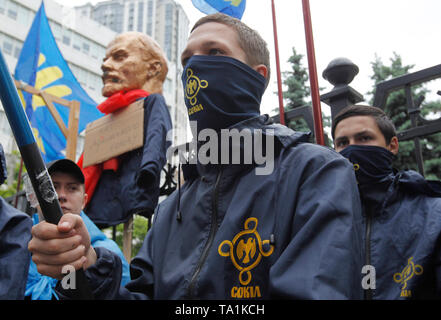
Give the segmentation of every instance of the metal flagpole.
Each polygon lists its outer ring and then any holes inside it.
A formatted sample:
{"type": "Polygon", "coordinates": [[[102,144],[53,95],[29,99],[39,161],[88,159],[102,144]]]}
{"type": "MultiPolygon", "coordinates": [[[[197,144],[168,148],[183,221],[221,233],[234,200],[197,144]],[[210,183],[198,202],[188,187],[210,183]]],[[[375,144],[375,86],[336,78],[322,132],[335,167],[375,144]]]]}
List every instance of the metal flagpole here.
{"type": "Polygon", "coordinates": [[[279,113],[280,123],[285,126],[285,119],[284,112],[283,99],[282,84],[280,68],[279,56],[277,31],[276,20],[275,9],[274,0],[272,0],[272,8],[273,30],[274,34],[275,54],[276,61],[277,75],[278,91],[279,109],[279,113]]]}
{"type": "Polygon", "coordinates": [[[324,136],[319,92],[318,83],[316,62],[311,19],[309,0],[302,0],[304,20],[305,29],[305,33],[307,48],[307,53],[309,69],[309,73],[311,92],[312,104],[313,108],[314,128],[314,132],[317,144],[325,145],[324,140],[324,136]]]}

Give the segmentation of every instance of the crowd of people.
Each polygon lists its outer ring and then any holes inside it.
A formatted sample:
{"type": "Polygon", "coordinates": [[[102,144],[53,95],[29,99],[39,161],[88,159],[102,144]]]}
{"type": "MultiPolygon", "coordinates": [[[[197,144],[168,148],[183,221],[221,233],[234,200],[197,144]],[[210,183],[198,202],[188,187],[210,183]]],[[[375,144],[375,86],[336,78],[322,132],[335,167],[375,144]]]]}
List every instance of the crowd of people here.
{"type": "Polygon", "coordinates": [[[261,99],[270,78],[269,52],[266,43],[257,32],[239,20],[223,14],[213,14],[201,18],[192,29],[181,57],[184,95],[196,149],[182,165],[183,181],[175,192],[158,204],[160,175],[170,143],[166,137],[173,125],[161,90],[167,71],[167,62],[160,47],[149,36],[135,32],[122,33],[109,44],[103,63],[103,94],[107,99],[97,107],[106,115],[142,98],[144,102],[144,146],[100,164],[83,168],[82,157],[78,164],[66,159],[57,160],[47,165],[64,214],[57,226],[43,221],[38,205],[32,219],[1,201],[0,226],[0,248],[8,248],[8,254],[0,254],[0,299],[72,299],[72,291],[62,285],[65,265],[83,269],[95,299],[423,299],[441,298],[441,182],[428,180],[413,170],[395,172],[392,161],[399,150],[399,144],[393,123],[381,109],[372,106],[356,105],[345,108],[332,120],[332,135],[335,150],[308,142],[309,135],[272,122],[268,116],[260,113],[261,99]],[[124,222],[135,213],[154,220],[137,255],[128,263],[115,243],[104,236],[98,227],[124,222]],[[272,169],[261,174],[255,169],[267,166],[257,159],[248,157],[249,145],[265,150],[272,169]],[[251,132],[248,140],[242,136],[231,144],[221,143],[224,131],[251,132]]]}

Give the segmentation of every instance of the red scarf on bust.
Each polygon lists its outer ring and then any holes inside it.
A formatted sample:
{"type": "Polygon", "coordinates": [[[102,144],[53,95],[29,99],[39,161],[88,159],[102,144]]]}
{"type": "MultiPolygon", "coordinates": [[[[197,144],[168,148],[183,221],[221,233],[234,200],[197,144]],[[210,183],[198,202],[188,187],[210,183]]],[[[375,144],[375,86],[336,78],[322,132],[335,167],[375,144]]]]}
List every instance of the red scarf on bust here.
{"type": "MultiPolygon", "coordinates": [[[[113,158],[98,164],[83,168],[83,160],[84,152],[78,160],[77,164],[81,169],[85,178],[85,190],[88,195],[86,205],[90,202],[101,175],[104,170],[112,170],[116,172],[119,168],[120,160],[118,157],[113,158]]],[[[136,89],[127,92],[121,91],[114,94],[97,106],[98,110],[107,115],[112,113],[122,108],[126,107],[138,99],[147,97],[149,93],[141,89],[136,89]]]]}

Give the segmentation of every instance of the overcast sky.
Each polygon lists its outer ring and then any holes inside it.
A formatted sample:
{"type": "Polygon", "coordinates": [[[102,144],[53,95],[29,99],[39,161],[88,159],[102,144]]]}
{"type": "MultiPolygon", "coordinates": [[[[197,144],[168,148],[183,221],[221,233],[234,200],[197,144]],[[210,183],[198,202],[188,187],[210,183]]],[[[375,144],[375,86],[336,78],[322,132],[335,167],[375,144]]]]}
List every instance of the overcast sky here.
{"type": "MultiPolygon", "coordinates": [[[[402,56],[403,64],[415,64],[414,72],[441,63],[441,0],[435,0],[320,0],[310,0],[316,60],[320,87],[325,87],[321,94],[328,92],[333,87],[321,77],[323,71],[331,60],[338,57],[346,57],[356,63],[361,71],[350,85],[368,98],[366,93],[371,90],[372,84],[370,77],[372,73],[370,63],[378,56],[387,64],[395,52],[402,56]]],[[[282,71],[291,69],[287,61],[292,53],[292,47],[296,48],[297,52],[304,55],[303,64],[307,67],[306,47],[302,6],[302,0],[275,0],[280,58],[282,71]]],[[[274,93],[277,89],[276,66],[274,54],[274,43],[271,10],[271,0],[248,0],[242,21],[259,32],[267,42],[271,53],[271,67],[273,71],[271,81],[263,99],[262,113],[272,113],[273,109],[278,107],[277,97],[274,93]]],[[[174,0],[182,5],[190,20],[190,28],[203,14],[193,7],[191,0],[174,0]]],[[[95,0],[54,0],[66,6],[79,5],[89,2],[93,3],[100,2],[95,0]]],[[[429,87],[435,92],[441,89],[441,80],[435,80],[429,87]]],[[[330,108],[322,102],[322,110],[328,114],[330,108]]]]}

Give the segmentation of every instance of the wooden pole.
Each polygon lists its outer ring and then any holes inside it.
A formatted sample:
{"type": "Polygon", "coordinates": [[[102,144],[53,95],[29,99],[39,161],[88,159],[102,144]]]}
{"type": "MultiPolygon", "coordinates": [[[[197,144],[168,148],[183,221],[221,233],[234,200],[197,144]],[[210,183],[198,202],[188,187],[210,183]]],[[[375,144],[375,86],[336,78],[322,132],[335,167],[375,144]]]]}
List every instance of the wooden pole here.
{"type": "Polygon", "coordinates": [[[76,149],[78,132],[80,111],[80,102],[75,100],[69,101],[37,89],[20,81],[14,80],[15,85],[18,90],[23,90],[34,95],[40,95],[46,104],[46,106],[66,139],[66,158],[75,162],[76,154],[76,149]],[[65,125],[61,117],[54,104],[55,102],[69,108],[69,115],[68,126],[65,125]]]}
{"type": "Polygon", "coordinates": [[[285,118],[284,114],[283,97],[282,84],[280,66],[279,56],[277,31],[276,18],[274,0],[271,0],[272,8],[273,31],[274,35],[275,54],[276,62],[277,79],[278,87],[279,112],[280,123],[285,126],[285,118]]]}
{"type": "Polygon", "coordinates": [[[132,215],[128,221],[124,223],[123,238],[123,253],[127,261],[130,262],[131,260],[132,243],[133,233],[133,217],[132,215]]]}
{"type": "Polygon", "coordinates": [[[310,82],[312,103],[313,108],[314,128],[314,132],[317,144],[325,145],[320,101],[320,97],[318,83],[317,71],[314,45],[311,18],[309,0],[302,0],[306,40],[310,82]]]}

